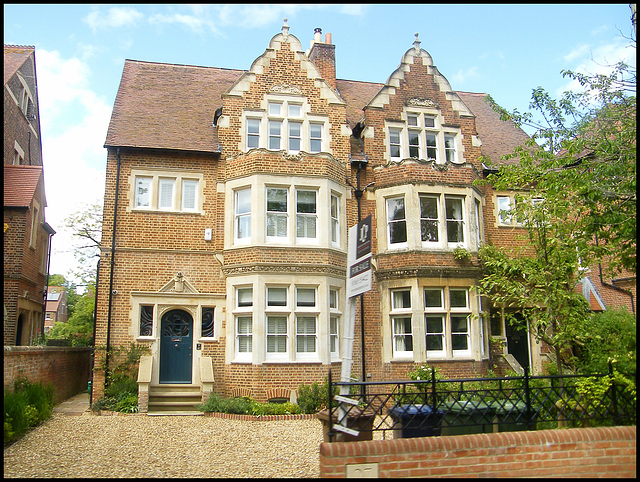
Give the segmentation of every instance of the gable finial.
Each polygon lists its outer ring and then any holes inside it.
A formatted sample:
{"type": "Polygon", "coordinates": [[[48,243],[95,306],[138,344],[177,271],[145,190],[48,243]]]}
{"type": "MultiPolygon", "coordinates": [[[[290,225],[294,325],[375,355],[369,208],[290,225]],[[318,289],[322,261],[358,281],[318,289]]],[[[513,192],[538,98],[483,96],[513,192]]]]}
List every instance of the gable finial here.
{"type": "Polygon", "coordinates": [[[419,33],[415,33],[415,40],[413,44],[416,51],[419,51],[420,49],[420,45],[421,43],[419,39],[418,40],[419,33]]]}
{"type": "Polygon", "coordinates": [[[284,18],[284,24],[282,28],[283,35],[286,37],[287,35],[288,37],[289,27],[287,24],[287,18],[284,18]]]}

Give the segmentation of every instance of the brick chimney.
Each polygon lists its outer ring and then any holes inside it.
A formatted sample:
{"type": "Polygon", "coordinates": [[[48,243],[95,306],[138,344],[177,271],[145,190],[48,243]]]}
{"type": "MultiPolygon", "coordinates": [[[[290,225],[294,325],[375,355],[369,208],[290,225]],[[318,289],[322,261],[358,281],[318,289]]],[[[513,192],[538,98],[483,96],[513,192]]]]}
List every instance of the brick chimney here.
{"type": "Polygon", "coordinates": [[[335,45],[331,44],[331,34],[327,33],[325,36],[325,41],[322,43],[322,31],[319,27],[314,30],[314,38],[311,42],[311,47],[308,53],[308,57],[315,64],[323,78],[335,89],[336,87],[335,49],[335,45]]]}

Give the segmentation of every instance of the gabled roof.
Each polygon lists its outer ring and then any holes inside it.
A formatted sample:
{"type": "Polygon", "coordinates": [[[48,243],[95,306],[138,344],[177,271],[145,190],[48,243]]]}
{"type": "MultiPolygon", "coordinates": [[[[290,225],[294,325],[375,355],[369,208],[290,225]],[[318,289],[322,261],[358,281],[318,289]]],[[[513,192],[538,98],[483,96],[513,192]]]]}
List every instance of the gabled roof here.
{"type": "Polygon", "coordinates": [[[42,166],[12,165],[4,165],[4,207],[29,207],[35,194],[38,184],[42,177],[42,166]]]}
{"type": "MultiPolygon", "coordinates": [[[[218,145],[217,128],[212,125],[216,110],[222,105],[222,97],[246,71],[209,67],[179,65],[126,60],[104,147],[130,147],[177,150],[215,153],[225,146],[218,145]]],[[[476,118],[477,130],[482,143],[481,154],[500,164],[500,156],[510,153],[530,137],[511,121],[503,121],[485,100],[487,94],[479,93],[455,92],[476,118]]],[[[386,84],[337,79],[336,84],[339,93],[346,103],[347,121],[352,129],[364,116],[363,108],[378,95],[386,84]]],[[[352,144],[352,153],[357,153],[360,149],[352,144]]]]}
{"type": "Polygon", "coordinates": [[[35,52],[35,47],[31,46],[4,45],[4,85],[8,82],[27,59],[31,55],[35,52]]]}
{"type": "Polygon", "coordinates": [[[146,62],[126,60],[104,147],[136,147],[162,149],[173,149],[200,152],[215,152],[219,151],[217,131],[212,124],[215,111],[222,105],[221,95],[245,72],[239,70],[146,62]]]}

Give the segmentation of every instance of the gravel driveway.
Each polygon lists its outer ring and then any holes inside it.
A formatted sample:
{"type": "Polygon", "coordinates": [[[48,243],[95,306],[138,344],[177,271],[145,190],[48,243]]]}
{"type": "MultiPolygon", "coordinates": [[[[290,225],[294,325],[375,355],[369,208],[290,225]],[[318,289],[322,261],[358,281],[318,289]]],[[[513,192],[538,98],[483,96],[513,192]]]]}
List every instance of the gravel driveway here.
{"type": "Polygon", "coordinates": [[[119,416],[69,416],[55,412],[53,417],[4,451],[4,477],[65,477],[178,477],[201,478],[217,477],[284,478],[319,478],[319,446],[322,441],[322,425],[319,420],[243,421],[201,416],[153,416],[141,415],[119,416]]]}

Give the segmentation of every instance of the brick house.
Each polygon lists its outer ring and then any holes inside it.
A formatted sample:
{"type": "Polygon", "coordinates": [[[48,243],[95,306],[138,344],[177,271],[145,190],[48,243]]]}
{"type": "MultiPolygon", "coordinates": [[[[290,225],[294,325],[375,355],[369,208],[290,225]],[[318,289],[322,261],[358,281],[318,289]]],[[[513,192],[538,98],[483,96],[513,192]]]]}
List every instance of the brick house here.
{"type": "MultiPolygon", "coordinates": [[[[307,52],[285,24],[247,71],[126,60],[105,143],[108,153],[96,334],[96,367],[105,359],[105,348],[136,343],[148,346],[151,354],[142,362],[141,392],[166,385],[183,384],[229,396],[246,395],[260,401],[295,397],[299,384],[323,381],[330,368],[340,372],[348,228],[371,214],[373,221],[373,288],[363,295],[364,337],[360,331],[360,308],[356,324],[353,373],[359,375],[363,349],[368,380],[401,379],[416,365],[427,363],[454,377],[485,373],[494,363],[504,368],[521,361],[539,372],[544,356],[527,335],[508,333],[500,311],[490,317],[474,316],[489,309],[472,289],[481,275],[476,253],[481,242],[490,239],[496,244],[513,244],[518,226],[499,223],[499,198],[511,195],[472,185],[485,175],[481,155],[497,160],[528,139],[523,131],[498,116],[485,101],[486,94],[454,91],[417,38],[384,84],[336,79],[335,45],[317,29],[307,52]],[[459,246],[471,253],[471,260],[458,260],[452,253],[459,246]]],[[[94,372],[94,400],[103,392],[104,371],[94,372]]]]}
{"type": "Polygon", "coordinates": [[[35,62],[35,48],[31,46],[4,45],[4,230],[3,234],[4,254],[4,290],[3,294],[4,314],[4,345],[31,345],[43,331],[46,284],[51,236],[56,233],[45,221],[46,200],[45,195],[35,62]]]}
{"type": "Polygon", "coordinates": [[[56,322],[68,322],[68,309],[66,288],[59,286],[49,286],[48,289],[45,319],[45,333],[49,331],[54,326],[56,322]]]}

